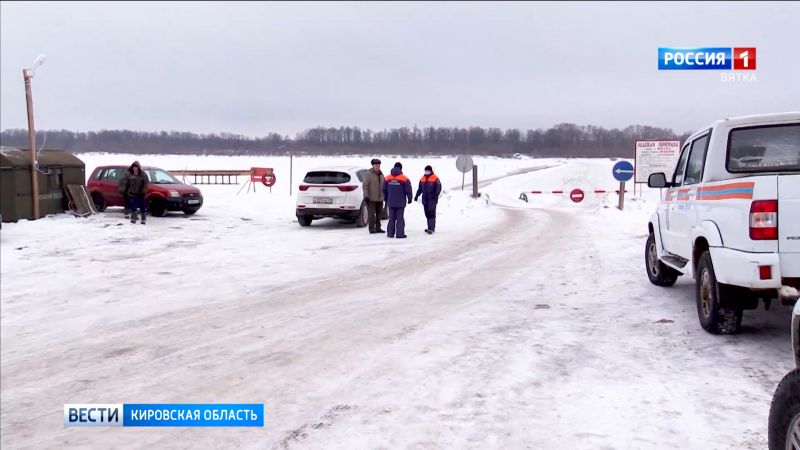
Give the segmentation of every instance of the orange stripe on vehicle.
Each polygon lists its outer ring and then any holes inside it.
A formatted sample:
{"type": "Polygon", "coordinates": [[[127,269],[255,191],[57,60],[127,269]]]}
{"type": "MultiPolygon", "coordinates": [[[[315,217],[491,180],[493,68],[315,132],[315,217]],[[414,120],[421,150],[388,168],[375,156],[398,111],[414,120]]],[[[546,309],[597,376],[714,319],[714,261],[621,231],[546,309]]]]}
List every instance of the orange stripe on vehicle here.
{"type": "Polygon", "coordinates": [[[708,192],[722,190],[740,188],[753,188],[755,183],[753,182],[740,182],[736,183],[731,183],[719,185],[707,186],[703,186],[698,188],[699,191],[704,192],[708,192]]]}
{"type": "Polygon", "coordinates": [[[701,197],[700,200],[716,200],[737,199],[752,199],[753,197],[752,193],[748,194],[749,193],[736,193],[734,194],[722,194],[720,195],[706,194],[701,197]]]}

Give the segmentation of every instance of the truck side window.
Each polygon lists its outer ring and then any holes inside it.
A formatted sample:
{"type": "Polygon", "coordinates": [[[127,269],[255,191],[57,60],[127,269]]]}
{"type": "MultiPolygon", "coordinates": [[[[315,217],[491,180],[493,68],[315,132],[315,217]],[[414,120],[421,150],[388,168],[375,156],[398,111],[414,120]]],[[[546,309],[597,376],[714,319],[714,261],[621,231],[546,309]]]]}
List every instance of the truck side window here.
{"type": "Polygon", "coordinates": [[[707,134],[693,141],[691,147],[691,154],[688,160],[687,168],[683,184],[686,185],[701,183],[703,172],[706,154],[708,146],[710,135],[707,134]]]}
{"type": "Polygon", "coordinates": [[[682,184],[685,169],[687,160],[689,153],[689,144],[686,144],[682,152],[675,172],[673,176],[673,184],[678,185],[682,184]]]}

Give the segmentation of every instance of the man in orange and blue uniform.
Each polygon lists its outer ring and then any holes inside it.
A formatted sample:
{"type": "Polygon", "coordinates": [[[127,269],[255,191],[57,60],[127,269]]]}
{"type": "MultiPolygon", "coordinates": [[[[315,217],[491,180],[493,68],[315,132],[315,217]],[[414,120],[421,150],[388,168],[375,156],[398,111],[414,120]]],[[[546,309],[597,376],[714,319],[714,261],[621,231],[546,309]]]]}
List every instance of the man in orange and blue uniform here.
{"type": "Polygon", "coordinates": [[[407,238],[405,231],[404,210],[407,202],[409,205],[412,201],[412,189],[410,180],[402,173],[402,164],[397,162],[392,170],[390,175],[385,177],[383,188],[383,192],[387,203],[389,219],[387,227],[387,237],[407,238]]]}
{"type": "Polygon", "coordinates": [[[424,231],[428,234],[432,234],[435,232],[436,220],[436,207],[438,203],[438,198],[441,192],[441,183],[437,175],[433,173],[432,167],[429,165],[425,167],[425,173],[420,180],[419,185],[415,199],[416,202],[421,194],[428,228],[424,231]]]}

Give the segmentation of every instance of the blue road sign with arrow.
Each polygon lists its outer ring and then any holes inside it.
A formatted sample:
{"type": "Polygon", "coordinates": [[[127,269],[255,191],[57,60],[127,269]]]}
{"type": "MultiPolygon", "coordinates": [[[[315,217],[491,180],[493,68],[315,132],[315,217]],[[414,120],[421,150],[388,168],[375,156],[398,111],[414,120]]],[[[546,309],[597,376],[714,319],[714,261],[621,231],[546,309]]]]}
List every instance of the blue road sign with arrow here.
{"type": "Polygon", "coordinates": [[[623,182],[630,180],[634,174],[634,167],[630,162],[626,161],[621,161],[616,163],[613,167],[612,172],[613,177],[618,181],[623,182]]]}

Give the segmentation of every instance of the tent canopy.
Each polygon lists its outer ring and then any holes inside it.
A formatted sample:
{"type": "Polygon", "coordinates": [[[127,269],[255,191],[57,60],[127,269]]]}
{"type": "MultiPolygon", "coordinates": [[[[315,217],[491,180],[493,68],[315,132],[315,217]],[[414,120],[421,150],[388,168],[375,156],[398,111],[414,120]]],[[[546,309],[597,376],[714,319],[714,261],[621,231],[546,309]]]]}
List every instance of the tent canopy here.
{"type": "MultiPolygon", "coordinates": [[[[44,149],[39,152],[37,157],[38,163],[40,168],[53,167],[66,167],[84,168],[85,164],[78,158],[72,154],[62,150],[54,149],[44,149]]],[[[30,154],[29,150],[9,147],[0,147],[0,167],[5,169],[9,168],[13,169],[26,168],[30,168],[30,154]]]]}

